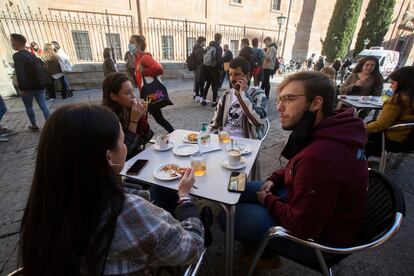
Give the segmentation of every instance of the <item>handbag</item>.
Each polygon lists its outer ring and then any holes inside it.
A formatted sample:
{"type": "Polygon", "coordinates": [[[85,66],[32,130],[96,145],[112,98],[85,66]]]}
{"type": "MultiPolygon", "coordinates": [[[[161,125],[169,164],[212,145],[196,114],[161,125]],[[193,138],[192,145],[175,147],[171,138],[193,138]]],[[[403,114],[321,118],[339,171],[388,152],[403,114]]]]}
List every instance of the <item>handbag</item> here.
{"type": "Polygon", "coordinates": [[[155,109],[155,110],[160,109],[168,105],[173,105],[173,104],[169,98],[168,94],[167,89],[160,81],[156,76],[153,81],[151,83],[147,83],[144,76],[143,78],[142,76],[143,84],[140,94],[141,99],[144,99],[148,104],[148,108],[150,112],[155,109]]]}

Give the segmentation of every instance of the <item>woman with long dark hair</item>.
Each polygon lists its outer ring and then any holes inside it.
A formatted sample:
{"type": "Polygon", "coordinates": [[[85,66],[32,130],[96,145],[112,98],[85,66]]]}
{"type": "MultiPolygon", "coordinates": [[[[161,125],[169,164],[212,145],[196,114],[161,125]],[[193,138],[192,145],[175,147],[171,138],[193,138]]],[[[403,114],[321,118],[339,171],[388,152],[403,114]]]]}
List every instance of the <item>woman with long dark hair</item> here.
{"type": "Polygon", "coordinates": [[[187,169],[177,188],[181,198],[176,213],[177,221],[169,213],[138,196],[124,193],[116,175],[124,165],[126,153],[122,128],[116,115],[108,108],[96,105],[79,104],[64,106],[55,111],[46,123],[40,139],[33,181],[21,228],[20,257],[24,275],[142,275],[157,267],[183,265],[197,258],[203,249],[203,229],[200,221],[197,217],[197,208],[187,196],[195,180],[192,170],[187,169]]]}
{"type": "Polygon", "coordinates": [[[352,74],[343,82],[339,88],[340,95],[347,95],[370,96],[368,95],[376,96],[380,96],[382,92],[383,86],[383,79],[381,74],[379,70],[379,63],[378,59],[374,56],[368,56],[360,59],[357,65],[354,69],[352,74]]]}
{"type": "Polygon", "coordinates": [[[104,80],[102,89],[103,91],[103,105],[110,108],[118,117],[125,135],[124,143],[127,145],[127,160],[139,153],[152,137],[153,133],[148,123],[148,119],[147,112],[148,106],[144,101],[140,101],[135,98],[133,86],[126,74],[117,72],[109,74],[104,80]]]}
{"type": "Polygon", "coordinates": [[[366,128],[369,135],[366,151],[368,155],[380,155],[382,144],[381,145],[382,134],[385,130],[385,141],[386,149],[392,151],[398,150],[411,131],[411,127],[404,127],[387,130],[392,125],[410,122],[414,122],[414,67],[410,66],[406,66],[395,71],[390,75],[391,85],[390,87],[394,93],[390,99],[384,103],[383,108],[377,119],[366,124],[366,128]]]}
{"type": "MultiPolygon", "coordinates": [[[[163,67],[158,62],[154,60],[151,54],[145,51],[146,47],[145,37],[141,35],[131,35],[129,43],[129,50],[132,55],[135,55],[136,76],[136,80],[138,88],[141,91],[143,84],[143,78],[147,77],[151,77],[155,78],[160,75],[164,73],[163,67]]],[[[159,125],[160,125],[170,133],[174,131],[174,129],[170,123],[165,119],[162,113],[161,109],[151,108],[149,111],[159,125]]]]}

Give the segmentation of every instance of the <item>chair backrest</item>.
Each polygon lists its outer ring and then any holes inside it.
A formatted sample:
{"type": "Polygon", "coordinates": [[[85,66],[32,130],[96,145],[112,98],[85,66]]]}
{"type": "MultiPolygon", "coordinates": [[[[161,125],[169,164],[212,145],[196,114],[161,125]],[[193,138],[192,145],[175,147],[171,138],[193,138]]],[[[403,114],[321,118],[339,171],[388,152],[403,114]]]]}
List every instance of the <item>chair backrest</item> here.
{"type": "Polygon", "coordinates": [[[399,151],[401,152],[408,153],[414,150],[414,126],[410,128],[412,129],[411,130],[409,134],[403,142],[399,151]]]}
{"type": "Polygon", "coordinates": [[[270,127],[270,120],[269,122],[268,118],[266,118],[265,121],[264,127],[265,129],[263,137],[261,139],[262,142],[265,141],[265,140],[267,137],[269,133],[270,127]]]}
{"type": "Polygon", "coordinates": [[[395,214],[398,212],[405,216],[405,205],[403,196],[400,189],[387,177],[384,174],[374,170],[369,170],[369,176],[368,193],[366,214],[361,234],[360,243],[365,244],[374,241],[388,231],[394,223],[395,214]]]}

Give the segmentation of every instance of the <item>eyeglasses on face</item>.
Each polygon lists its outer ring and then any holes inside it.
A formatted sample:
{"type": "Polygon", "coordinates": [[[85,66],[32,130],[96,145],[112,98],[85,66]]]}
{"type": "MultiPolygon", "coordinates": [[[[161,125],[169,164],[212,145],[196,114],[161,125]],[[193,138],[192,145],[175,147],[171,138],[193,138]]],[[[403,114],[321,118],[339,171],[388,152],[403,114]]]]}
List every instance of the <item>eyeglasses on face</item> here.
{"type": "Polygon", "coordinates": [[[282,96],[279,96],[278,99],[278,103],[281,103],[286,105],[296,100],[297,97],[302,97],[302,96],[306,97],[308,95],[302,94],[286,94],[282,96]]]}

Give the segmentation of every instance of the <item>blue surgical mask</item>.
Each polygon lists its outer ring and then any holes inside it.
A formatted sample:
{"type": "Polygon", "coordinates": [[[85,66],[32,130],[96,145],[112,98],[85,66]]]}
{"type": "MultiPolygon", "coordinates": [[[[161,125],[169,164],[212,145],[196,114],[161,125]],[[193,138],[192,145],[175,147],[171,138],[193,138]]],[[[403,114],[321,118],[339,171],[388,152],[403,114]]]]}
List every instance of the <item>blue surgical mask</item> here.
{"type": "Polygon", "coordinates": [[[128,46],[129,52],[133,55],[135,55],[136,51],[136,45],[132,43],[129,43],[128,46]]]}

